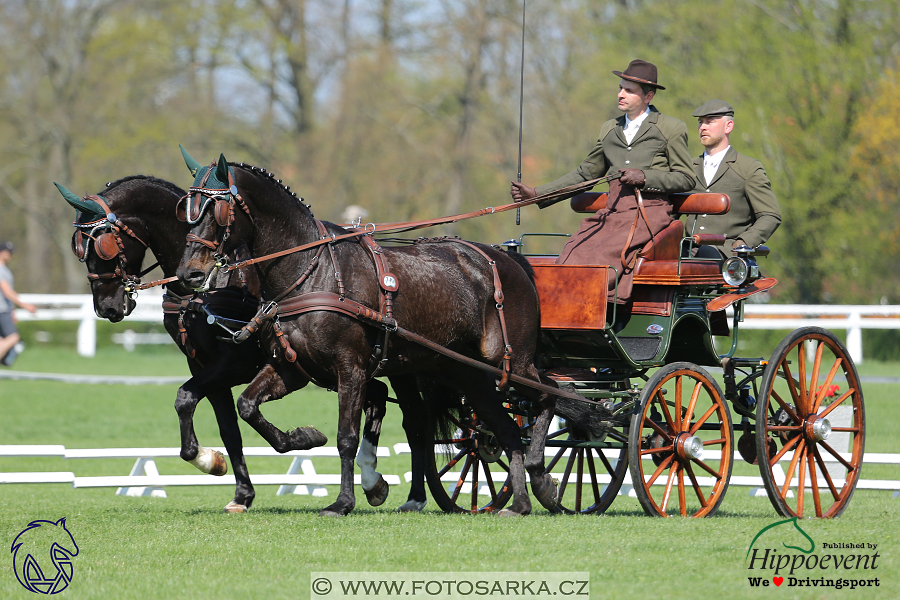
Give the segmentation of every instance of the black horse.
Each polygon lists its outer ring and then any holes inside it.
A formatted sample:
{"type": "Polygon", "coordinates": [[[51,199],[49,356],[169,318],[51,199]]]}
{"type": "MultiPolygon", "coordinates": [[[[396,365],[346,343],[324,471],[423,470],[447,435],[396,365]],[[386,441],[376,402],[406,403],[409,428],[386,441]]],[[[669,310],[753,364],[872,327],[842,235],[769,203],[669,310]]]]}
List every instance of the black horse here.
{"type": "MultiPolygon", "coordinates": [[[[255,314],[258,304],[259,288],[255,271],[249,270],[220,278],[212,292],[198,297],[176,280],[168,283],[164,304],[164,327],[187,357],[192,376],[178,391],[175,406],[179,416],[181,435],[181,456],[204,472],[222,475],[228,470],[221,453],[199,446],[193,427],[193,414],[200,400],[206,396],[213,406],[223,443],[228,452],[236,482],[235,498],[225,507],[225,512],[245,512],[252,504],[255,494],[243,456],[241,437],[231,387],[252,381],[270,355],[262,351],[255,336],[242,344],[226,343],[220,339],[226,332],[207,320],[209,312],[236,321],[246,321],[255,314]]],[[[99,194],[80,198],[57,184],[62,195],[77,211],[72,247],[77,256],[87,265],[96,314],[113,322],[119,322],[135,308],[133,296],[147,248],[154,253],[166,277],[172,277],[180,261],[190,224],[176,219],[176,205],[186,192],[173,184],[157,178],[139,175],[124,178],[109,184],[99,194]]],[[[374,382],[367,400],[366,438],[371,441],[373,457],[361,456],[360,461],[371,467],[366,474],[373,488],[367,495],[374,506],[386,500],[388,487],[374,469],[374,454],[388,393],[385,384],[374,382]]],[[[283,452],[320,446],[328,439],[312,426],[295,430],[274,449],[283,452]]],[[[285,394],[303,386],[299,379],[285,394]]]]}
{"type": "MultiPolygon", "coordinates": [[[[261,318],[278,317],[278,328],[260,334],[261,345],[277,357],[265,365],[238,400],[239,413],[273,445],[288,436],[267,422],[259,411],[260,404],[282,397],[298,378],[336,389],[339,395],[338,449],[341,457],[342,481],[339,499],[322,513],[341,516],[353,510],[353,456],[359,443],[359,418],[368,383],[376,373],[393,379],[418,374],[460,390],[479,418],[491,428],[509,455],[513,502],[502,514],[528,514],[532,508],[525,484],[525,467],[531,476],[532,490],[542,501],[555,501],[555,488],[549,475],[543,475],[543,438],[552,415],[552,398],[526,386],[516,388],[540,409],[527,465],[519,430],[507,413],[497,392],[495,375],[442,355],[391,332],[393,322],[445,348],[494,366],[508,363],[508,372],[538,383],[539,377],[534,361],[539,329],[539,306],[534,284],[520,265],[505,253],[489,246],[449,240],[427,242],[403,247],[381,248],[370,239],[337,239],[348,230],[316,220],[307,207],[262,169],[227,163],[224,156],[207,168],[186,157],[195,179],[184,208],[195,220],[178,274],[185,286],[201,290],[217,268],[224,269],[223,256],[246,243],[255,258],[326,239],[331,242],[260,263],[261,288],[266,308],[261,318]],[[382,327],[374,325],[379,315],[391,314],[382,327]],[[368,311],[369,322],[350,316],[368,311]],[[500,317],[504,297],[506,324],[500,317]]],[[[405,429],[414,455],[425,456],[429,448],[422,403],[402,403],[405,429]]]]}

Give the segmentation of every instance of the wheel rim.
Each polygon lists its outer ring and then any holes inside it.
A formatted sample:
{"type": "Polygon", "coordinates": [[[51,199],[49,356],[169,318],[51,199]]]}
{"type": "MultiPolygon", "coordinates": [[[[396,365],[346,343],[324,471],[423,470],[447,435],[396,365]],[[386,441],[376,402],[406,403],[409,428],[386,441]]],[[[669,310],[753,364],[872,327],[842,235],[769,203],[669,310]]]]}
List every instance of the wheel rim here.
{"type": "Polygon", "coordinates": [[[650,380],[641,395],[640,412],[634,416],[629,444],[629,463],[635,492],[646,513],[655,516],[705,517],[714,514],[724,498],[733,465],[733,437],[730,414],[717,384],[701,368],[685,363],[675,363],[659,370],[650,380]]]}
{"type": "MultiPolygon", "coordinates": [[[[571,514],[581,514],[602,513],[608,508],[617,495],[627,472],[627,428],[624,433],[612,429],[607,435],[607,440],[621,442],[622,446],[617,449],[604,449],[596,447],[548,447],[546,454],[549,459],[544,473],[549,473],[558,481],[559,489],[555,511],[571,514]]],[[[566,426],[548,436],[548,440],[565,438],[565,443],[573,444],[584,440],[584,436],[579,435],[566,426]]]]}
{"type": "Polygon", "coordinates": [[[786,517],[814,516],[826,519],[840,515],[847,506],[858,481],[864,451],[865,419],[862,393],[855,367],[842,344],[829,331],[818,328],[806,328],[794,332],[779,345],[769,363],[761,385],[761,400],[757,408],[757,449],[775,444],[776,452],[760,462],[761,474],[770,499],[777,512],[786,517]]]}
{"type": "Polygon", "coordinates": [[[432,449],[432,460],[426,475],[430,490],[437,504],[446,512],[462,512],[474,514],[499,510],[508,502],[512,494],[507,456],[499,448],[494,437],[486,430],[484,424],[474,417],[451,420],[458,426],[451,438],[435,440],[432,449]]]}

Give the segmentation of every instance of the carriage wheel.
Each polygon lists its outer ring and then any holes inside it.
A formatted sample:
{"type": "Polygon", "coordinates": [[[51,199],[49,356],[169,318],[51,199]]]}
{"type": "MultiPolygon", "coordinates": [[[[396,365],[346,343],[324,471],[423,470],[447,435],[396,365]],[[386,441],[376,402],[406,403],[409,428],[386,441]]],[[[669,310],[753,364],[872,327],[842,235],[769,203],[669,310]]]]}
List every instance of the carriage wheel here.
{"type": "Polygon", "coordinates": [[[475,416],[456,419],[451,417],[457,428],[448,438],[435,440],[432,446],[431,459],[426,470],[426,477],[432,497],[441,509],[447,512],[477,513],[498,511],[508,502],[512,495],[508,459],[497,440],[475,416]]]}
{"type": "Polygon", "coordinates": [[[839,516],[845,509],[856,487],[863,459],[865,432],[865,417],[862,392],[856,369],[844,346],[830,331],[816,327],[805,327],[792,332],[776,348],[763,375],[756,415],[756,444],[759,457],[768,456],[768,461],[760,460],[761,475],[771,502],[779,514],[788,517],[818,516],[827,518],[839,516]]]}
{"type": "MultiPolygon", "coordinates": [[[[551,506],[544,505],[549,511],[571,514],[581,514],[602,513],[609,507],[618,493],[627,472],[627,449],[628,429],[624,428],[620,430],[610,430],[604,441],[623,443],[620,449],[608,449],[585,447],[547,447],[545,453],[548,460],[544,473],[549,473],[557,480],[559,487],[557,502],[551,506]]],[[[556,431],[549,434],[548,440],[565,439],[568,444],[586,440],[585,436],[567,426],[563,426],[556,431]]]]}
{"type": "Polygon", "coordinates": [[[629,438],[628,459],[634,490],[645,512],[652,516],[706,517],[715,514],[725,496],[733,465],[733,435],[730,413],[718,385],[704,369],[690,363],[680,362],[664,366],[652,376],[641,392],[639,411],[633,416],[629,438]]]}

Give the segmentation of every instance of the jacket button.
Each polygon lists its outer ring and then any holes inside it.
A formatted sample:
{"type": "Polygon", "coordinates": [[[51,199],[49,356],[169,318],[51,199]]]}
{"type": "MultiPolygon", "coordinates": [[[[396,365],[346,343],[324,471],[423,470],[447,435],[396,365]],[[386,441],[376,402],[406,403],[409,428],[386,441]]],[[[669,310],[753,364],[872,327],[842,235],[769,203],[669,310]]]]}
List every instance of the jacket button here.
{"type": "Polygon", "coordinates": [[[626,160],[625,162],[626,166],[628,164],[630,164],[630,160],[626,160]]]}
{"type": "Polygon", "coordinates": [[[628,149],[626,150],[631,151],[632,149],[632,147],[630,146],[626,148],[628,149]]]}

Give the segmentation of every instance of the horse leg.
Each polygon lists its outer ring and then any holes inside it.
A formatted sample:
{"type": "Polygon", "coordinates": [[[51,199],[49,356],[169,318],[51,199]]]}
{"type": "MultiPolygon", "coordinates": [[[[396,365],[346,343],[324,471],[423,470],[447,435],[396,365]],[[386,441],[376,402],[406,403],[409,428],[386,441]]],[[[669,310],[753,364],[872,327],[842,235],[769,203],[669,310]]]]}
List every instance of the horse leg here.
{"type": "Polygon", "coordinates": [[[376,471],[377,463],[377,448],[381,430],[381,426],[386,410],[386,404],[388,397],[387,387],[383,382],[373,379],[367,382],[365,418],[366,419],[362,437],[356,461],[361,470],[361,484],[368,502],[372,506],[379,506],[385,502],[389,493],[389,486],[380,473],[376,471]]]}
{"type": "Polygon", "coordinates": [[[513,491],[513,499],[510,506],[498,512],[497,516],[521,516],[530,514],[532,508],[527,489],[524,464],[524,448],[519,430],[502,405],[502,400],[496,390],[493,376],[487,376],[479,371],[475,374],[467,372],[469,385],[463,385],[467,400],[471,402],[473,409],[480,419],[486,423],[507,453],[509,459],[510,479],[513,491]]]}
{"type": "MultiPolygon", "coordinates": [[[[555,503],[558,496],[558,488],[549,473],[545,474],[544,453],[549,426],[554,416],[555,397],[547,393],[523,386],[517,386],[516,389],[532,402],[533,406],[541,408],[532,428],[532,437],[525,461],[525,467],[530,477],[532,493],[545,505],[555,503]]],[[[522,376],[556,387],[554,381],[547,379],[541,379],[535,365],[528,364],[522,376]]]]}
{"type": "Polygon", "coordinates": [[[353,510],[355,505],[354,484],[354,460],[359,444],[360,418],[367,388],[364,368],[360,367],[339,373],[338,378],[339,413],[337,446],[341,461],[341,487],[337,500],[320,512],[320,516],[344,516],[353,510]]]}
{"type": "Polygon", "coordinates": [[[395,393],[403,415],[402,425],[406,433],[411,452],[411,465],[412,475],[411,486],[407,502],[398,508],[398,512],[422,512],[427,502],[425,480],[426,458],[428,454],[427,444],[430,442],[425,434],[425,416],[424,405],[414,376],[397,376],[388,378],[395,393]]]}
{"type": "Polygon", "coordinates": [[[202,390],[203,370],[182,385],[176,395],[175,408],[179,418],[181,437],[181,447],[180,454],[182,459],[192,464],[203,472],[219,476],[224,475],[227,471],[227,466],[224,457],[221,453],[199,446],[193,426],[193,416],[199,402],[204,396],[202,390]]]}
{"type": "Polygon", "coordinates": [[[230,513],[247,512],[255,497],[255,493],[244,458],[242,438],[238,422],[238,418],[231,390],[209,393],[208,398],[214,410],[221,438],[226,449],[236,481],[235,498],[225,506],[224,511],[230,513]]]}
{"type": "Polygon", "coordinates": [[[282,398],[292,391],[303,387],[305,382],[290,387],[272,365],[268,364],[263,367],[237,400],[238,414],[252,427],[280,454],[293,450],[303,450],[321,446],[327,443],[327,437],[314,427],[310,426],[295,429],[288,433],[282,431],[266,420],[258,408],[262,403],[282,398]]]}

